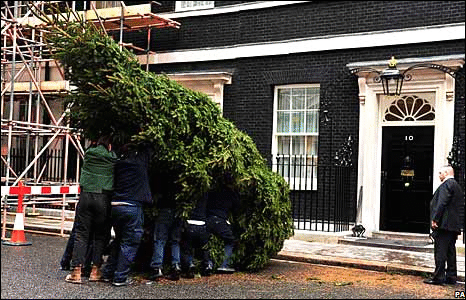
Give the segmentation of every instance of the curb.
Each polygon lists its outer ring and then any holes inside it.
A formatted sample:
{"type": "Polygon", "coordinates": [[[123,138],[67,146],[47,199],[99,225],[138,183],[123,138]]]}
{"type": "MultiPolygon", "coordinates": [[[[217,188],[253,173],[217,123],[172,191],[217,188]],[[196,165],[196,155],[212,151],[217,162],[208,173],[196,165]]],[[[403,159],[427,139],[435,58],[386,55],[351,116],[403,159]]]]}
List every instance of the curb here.
{"type": "MultiPolygon", "coordinates": [[[[320,264],[334,266],[348,267],[368,270],[391,273],[398,273],[427,277],[431,274],[433,270],[429,268],[391,263],[355,259],[339,257],[337,258],[317,255],[303,254],[297,254],[285,251],[282,251],[273,257],[273,258],[281,260],[285,260],[302,262],[316,264],[320,264]]],[[[458,275],[458,281],[465,282],[465,276],[461,275],[458,275]]]]}

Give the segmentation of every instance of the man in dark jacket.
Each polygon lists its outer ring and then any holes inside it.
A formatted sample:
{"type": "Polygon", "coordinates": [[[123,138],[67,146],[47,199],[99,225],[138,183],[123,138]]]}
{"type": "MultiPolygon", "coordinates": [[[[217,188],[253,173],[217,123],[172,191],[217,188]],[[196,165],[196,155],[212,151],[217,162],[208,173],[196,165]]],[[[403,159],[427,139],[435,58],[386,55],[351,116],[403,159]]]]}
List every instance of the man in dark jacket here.
{"type": "Polygon", "coordinates": [[[434,257],[436,266],[432,278],[423,281],[428,284],[456,284],[457,277],[456,254],[455,242],[463,227],[462,212],[464,209],[464,196],[460,186],[454,178],[454,169],[450,166],[443,166],[439,172],[439,177],[442,182],[434,194],[430,206],[432,235],[434,239],[434,257]]]}
{"type": "Polygon", "coordinates": [[[111,214],[113,227],[115,232],[115,237],[112,249],[107,264],[104,268],[102,274],[105,281],[113,280],[112,284],[115,286],[123,286],[129,284],[128,275],[130,271],[130,267],[134,260],[143,236],[143,205],[152,205],[152,197],[149,185],[149,179],[148,172],[152,151],[149,145],[145,144],[136,145],[134,144],[127,144],[122,147],[120,158],[115,162],[114,181],[114,193],[111,204],[112,208],[111,214]]]}
{"type": "Polygon", "coordinates": [[[207,246],[210,238],[210,233],[207,228],[206,223],[207,218],[206,214],[207,198],[207,194],[199,199],[196,205],[191,212],[189,219],[187,220],[184,228],[183,237],[181,241],[182,257],[182,261],[186,267],[187,270],[186,275],[187,278],[195,278],[195,270],[194,257],[197,250],[201,252],[202,264],[201,274],[204,276],[210,276],[213,270],[213,264],[210,255],[210,251],[207,246]]]}
{"type": "Polygon", "coordinates": [[[236,214],[239,210],[240,206],[240,198],[239,194],[234,187],[234,180],[230,172],[225,172],[222,180],[217,188],[208,192],[207,205],[207,228],[210,233],[217,236],[223,240],[225,244],[224,253],[224,259],[221,265],[216,271],[220,273],[234,273],[235,269],[231,265],[231,258],[237,239],[233,232],[230,222],[228,221],[230,213],[236,214]]]}

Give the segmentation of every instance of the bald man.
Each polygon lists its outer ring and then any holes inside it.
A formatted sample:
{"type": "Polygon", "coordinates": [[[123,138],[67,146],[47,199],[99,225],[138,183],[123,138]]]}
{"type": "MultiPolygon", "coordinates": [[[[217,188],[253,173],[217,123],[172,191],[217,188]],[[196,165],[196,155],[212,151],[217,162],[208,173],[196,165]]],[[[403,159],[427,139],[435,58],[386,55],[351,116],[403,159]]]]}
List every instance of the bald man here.
{"type": "Polygon", "coordinates": [[[456,284],[457,277],[456,254],[455,244],[458,236],[460,234],[463,227],[462,213],[464,210],[464,196],[461,187],[454,178],[454,169],[450,166],[442,166],[439,172],[440,185],[435,192],[430,204],[430,211],[432,234],[434,241],[434,248],[435,270],[432,277],[423,281],[428,284],[435,284],[440,285],[445,284],[456,284]]]}

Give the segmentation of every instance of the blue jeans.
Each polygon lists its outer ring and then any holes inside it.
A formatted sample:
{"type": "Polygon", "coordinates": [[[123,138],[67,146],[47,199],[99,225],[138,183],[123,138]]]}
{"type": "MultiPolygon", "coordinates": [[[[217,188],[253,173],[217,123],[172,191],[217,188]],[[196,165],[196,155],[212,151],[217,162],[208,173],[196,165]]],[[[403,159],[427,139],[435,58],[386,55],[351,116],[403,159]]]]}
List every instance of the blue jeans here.
{"type": "Polygon", "coordinates": [[[221,267],[228,267],[230,264],[230,260],[233,253],[234,247],[237,242],[236,238],[233,233],[231,225],[227,221],[227,220],[220,217],[213,215],[207,216],[207,221],[206,223],[208,231],[212,234],[217,236],[223,240],[225,244],[224,253],[224,259],[222,263],[221,267]]]}
{"type": "Polygon", "coordinates": [[[150,266],[152,268],[163,268],[164,254],[165,246],[168,240],[171,250],[171,265],[180,264],[180,243],[182,224],[181,220],[175,217],[175,210],[170,208],[162,208],[159,212],[159,214],[156,220],[154,234],[154,248],[150,266]]]}
{"type": "Polygon", "coordinates": [[[114,282],[125,282],[130,271],[131,264],[133,263],[143,236],[143,207],[137,206],[117,205],[112,207],[112,222],[115,233],[115,237],[110,255],[107,263],[102,272],[104,278],[113,279],[114,282]]]}

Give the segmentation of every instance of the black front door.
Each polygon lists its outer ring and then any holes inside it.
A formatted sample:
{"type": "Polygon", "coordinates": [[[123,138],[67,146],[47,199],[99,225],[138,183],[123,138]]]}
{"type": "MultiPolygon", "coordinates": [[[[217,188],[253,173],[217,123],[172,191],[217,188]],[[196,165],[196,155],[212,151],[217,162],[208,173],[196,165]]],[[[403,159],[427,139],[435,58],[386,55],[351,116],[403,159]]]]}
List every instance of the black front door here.
{"type": "Polygon", "coordinates": [[[383,127],[382,156],[381,205],[380,226],[381,230],[398,232],[429,233],[429,206],[432,195],[433,154],[434,126],[415,126],[397,127],[383,127]]]}

